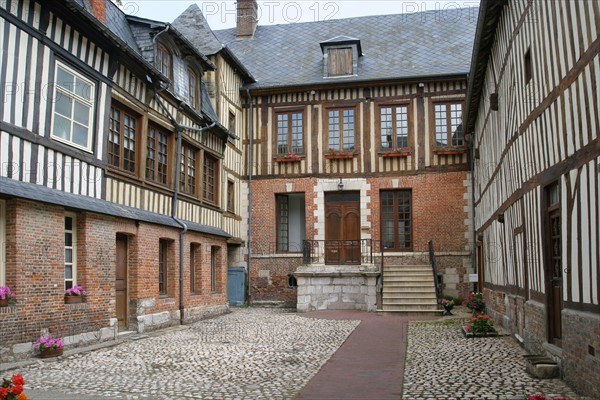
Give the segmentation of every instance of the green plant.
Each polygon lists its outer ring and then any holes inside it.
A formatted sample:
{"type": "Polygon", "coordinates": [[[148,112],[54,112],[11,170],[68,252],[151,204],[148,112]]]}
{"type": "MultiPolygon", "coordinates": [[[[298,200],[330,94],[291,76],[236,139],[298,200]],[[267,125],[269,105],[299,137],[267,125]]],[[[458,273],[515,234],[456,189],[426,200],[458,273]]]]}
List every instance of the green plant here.
{"type": "Polygon", "coordinates": [[[473,317],[469,318],[469,323],[465,327],[466,332],[478,333],[484,333],[495,332],[493,327],[494,323],[491,317],[487,315],[480,314],[473,317]]]}
{"type": "Polygon", "coordinates": [[[479,292],[471,292],[467,297],[463,304],[472,311],[474,315],[479,314],[483,314],[485,311],[485,303],[483,297],[483,293],[479,292]]]}

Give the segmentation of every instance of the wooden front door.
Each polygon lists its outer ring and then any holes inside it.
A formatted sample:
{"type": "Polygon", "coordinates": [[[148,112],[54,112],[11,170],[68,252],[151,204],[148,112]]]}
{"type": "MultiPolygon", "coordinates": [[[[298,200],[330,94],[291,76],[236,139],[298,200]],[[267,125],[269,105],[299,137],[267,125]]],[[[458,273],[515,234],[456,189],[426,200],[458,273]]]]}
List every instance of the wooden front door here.
{"type": "Polygon", "coordinates": [[[560,200],[558,184],[554,184],[547,188],[547,212],[546,219],[547,223],[546,244],[546,271],[547,283],[546,288],[547,298],[548,342],[561,347],[562,331],[562,294],[563,290],[562,271],[562,250],[560,200]]]}
{"type": "Polygon", "coordinates": [[[360,196],[358,192],[347,192],[339,193],[327,193],[325,197],[325,264],[360,264],[361,259],[360,232],[360,196]]]}
{"type": "Polygon", "coordinates": [[[119,234],[117,234],[116,245],[116,279],[115,283],[116,293],[116,311],[119,328],[127,328],[127,306],[128,302],[127,285],[128,265],[127,261],[128,251],[128,243],[127,236],[119,234]]]}

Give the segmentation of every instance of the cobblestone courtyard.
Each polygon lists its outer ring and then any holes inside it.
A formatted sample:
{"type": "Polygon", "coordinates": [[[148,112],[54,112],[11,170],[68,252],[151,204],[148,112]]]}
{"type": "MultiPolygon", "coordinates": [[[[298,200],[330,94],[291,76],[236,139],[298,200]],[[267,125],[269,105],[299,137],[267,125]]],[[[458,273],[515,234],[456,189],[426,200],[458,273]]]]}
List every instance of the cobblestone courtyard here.
{"type": "MultiPolygon", "coordinates": [[[[37,360],[24,367],[0,373],[0,378],[18,372],[23,374],[27,384],[26,388],[32,399],[89,400],[110,398],[123,399],[293,399],[336,351],[361,322],[357,320],[313,319],[286,309],[234,309],[231,314],[181,327],[177,327],[124,340],[116,345],[89,352],[82,352],[45,361],[37,360]]],[[[402,346],[408,341],[404,379],[403,399],[477,399],[524,400],[531,394],[542,393],[548,396],[562,396],[572,400],[581,399],[561,380],[536,380],[525,374],[524,351],[509,337],[466,339],[459,333],[460,319],[445,318],[426,322],[410,322],[407,335],[400,332],[388,346],[402,346]]],[[[379,340],[374,333],[372,340],[379,340]]]]}

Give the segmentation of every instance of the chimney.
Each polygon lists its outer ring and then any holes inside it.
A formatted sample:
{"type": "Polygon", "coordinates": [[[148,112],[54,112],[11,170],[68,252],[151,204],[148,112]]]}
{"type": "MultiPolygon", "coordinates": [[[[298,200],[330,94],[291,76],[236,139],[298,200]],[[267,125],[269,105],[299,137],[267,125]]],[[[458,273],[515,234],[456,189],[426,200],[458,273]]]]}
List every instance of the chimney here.
{"type": "Polygon", "coordinates": [[[92,13],[98,20],[104,24],[106,23],[106,1],[108,0],[89,0],[91,7],[92,13]]]}
{"type": "Polygon", "coordinates": [[[257,23],[257,10],[258,6],[256,0],[237,0],[237,37],[252,37],[256,29],[257,23]]]}

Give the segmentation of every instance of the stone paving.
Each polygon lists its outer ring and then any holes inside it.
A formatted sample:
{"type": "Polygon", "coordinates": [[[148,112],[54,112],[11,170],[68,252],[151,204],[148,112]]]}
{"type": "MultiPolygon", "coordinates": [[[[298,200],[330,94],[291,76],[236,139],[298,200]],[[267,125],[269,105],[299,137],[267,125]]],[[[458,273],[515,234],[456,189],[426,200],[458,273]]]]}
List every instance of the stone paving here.
{"type": "Polygon", "coordinates": [[[577,396],[561,379],[534,379],[525,372],[525,361],[522,356],[527,353],[512,338],[505,336],[478,338],[465,338],[460,329],[465,319],[447,318],[442,320],[411,322],[409,326],[407,358],[404,377],[403,400],[423,399],[458,400],[464,399],[525,400],[528,395],[542,394],[550,398],[565,397],[570,400],[585,399],[577,396]]]}
{"type": "MultiPolygon", "coordinates": [[[[0,373],[0,377],[19,372],[26,378],[26,393],[34,400],[165,399],[294,399],[362,321],[341,316],[311,318],[288,309],[234,309],[232,313],[186,326],[176,327],[131,338],[103,348],[47,360],[36,360],[15,370],[0,373]]],[[[459,317],[447,317],[432,321],[410,322],[408,331],[380,334],[377,329],[364,338],[365,348],[372,349],[372,340],[379,341],[386,346],[404,346],[408,339],[402,400],[437,399],[450,400],[469,399],[524,400],[530,395],[541,393],[549,397],[565,397],[571,400],[582,400],[562,380],[540,380],[532,378],[525,372],[524,351],[509,337],[466,339],[459,330],[463,320],[459,317]]],[[[342,385],[349,379],[342,365],[341,382],[319,381],[327,386],[342,385]]],[[[366,351],[364,360],[353,361],[364,368],[372,352],[366,351]]],[[[382,375],[376,363],[364,373],[382,375]]],[[[347,357],[337,356],[333,363],[346,362],[347,357]]],[[[402,383],[401,371],[393,383],[402,383]]]]}
{"type": "Polygon", "coordinates": [[[124,342],[114,347],[63,357],[50,362],[40,362],[20,370],[26,381],[26,388],[52,390],[69,393],[74,399],[81,395],[127,399],[166,399],[183,398],[206,399],[292,399],[297,393],[332,355],[359,323],[359,321],[341,321],[305,318],[295,313],[271,309],[241,309],[220,317],[139,339],[124,342]]]}

